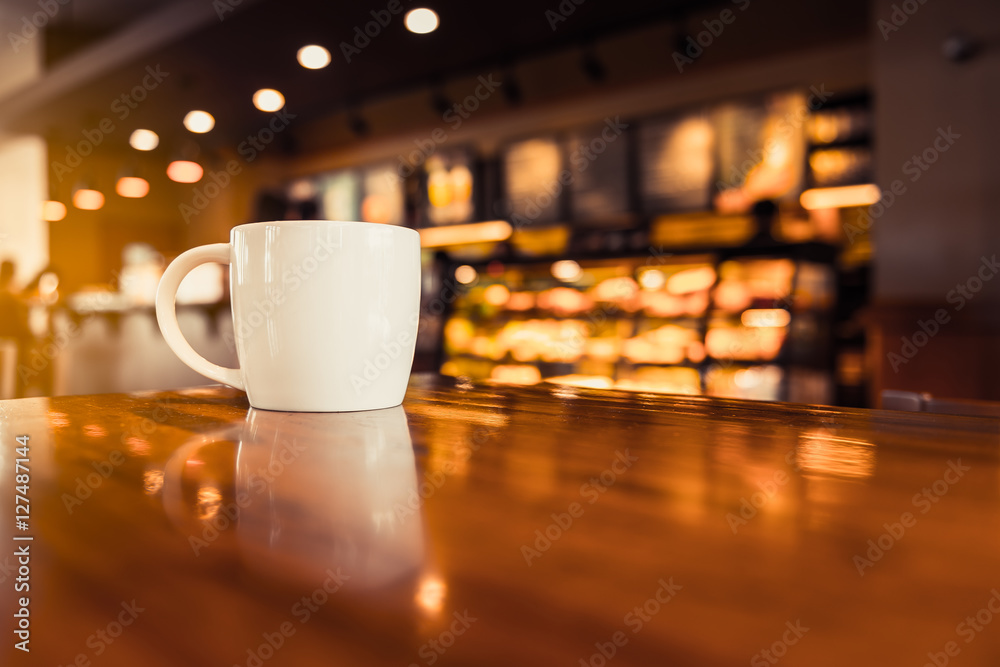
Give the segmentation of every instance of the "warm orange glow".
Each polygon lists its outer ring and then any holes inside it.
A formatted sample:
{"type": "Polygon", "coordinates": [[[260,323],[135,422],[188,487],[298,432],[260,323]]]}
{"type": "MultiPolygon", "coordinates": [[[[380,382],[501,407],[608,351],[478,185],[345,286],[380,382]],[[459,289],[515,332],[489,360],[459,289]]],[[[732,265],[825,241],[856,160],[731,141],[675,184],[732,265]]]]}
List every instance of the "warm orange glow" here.
{"type": "Polygon", "coordinates": [[[575,260],[561,260],[553,263],[550,269],[553,276],[559,280],[566,282],[572,282],[578,280],[583,274],[581,267],[575,260]]]}
{"type": "Polygon", "coordinates": [[[464,285],[468,285],[474,283],[478,277],[478,272],[472,267],[468,265],[461,265],[455,271],[455,280],[464,285]]]}
{"type": "Polygon", "coordinates": [[[880,189],[875,184],[866,184],[837,187],[809,189],[802,193],[800,197],[800,204],[807,210],[871,205],[879,201],[881,197],[880,189]]]}
{"type": "Polygon", "coordinates": [[[436,576],[431,575],[426,577],[419,582],[418,589],[416,593],[415,599],[419,607],[428,614],[437,615],[442,611],[444,602],[447,592],[447,587],[444,581],[436,576]]]}
{"type": "Polygon", "coordinates": [[[510,298],[510,292],[508,288],[503,285],[498,284],[494,284],[485,289],[484,295],[484,299],[488,304],[499,307],[507,303],[510,298]]]}
{"type": "Polygon", "coordinates": [[[42,208],[42,219],[49,222],[56,222],[65,218],[67,211],[66,206],[61,202],[49,200],[43,203],[42,208]]]}
{"type": "Polygon", "coordinates": [[[87,189],[79,189],[73,195],[73,205],[77,208],[83,210],[98,210],[102,208],[105,202],[105,198],[103,194],[97,190],[87,189]]]}
{"type": "Polygon", "coordinates": [[[194,183],[199,181],[203,175],[203,168],[195,162],[178,160],[170,163],[167,169],[167,174],[170,179],[179,183],[194,183]]]}
{"type": "Polygon", "coordinates": [[[511,237],[512,229],[508,222],[501,220],[423,229],[419,230],[422,247],[429,248],[464,244],[502,241],[511,237]]]}
{"type": "Polygon", "coordinates": [[[137,177],[122,177],[117,181],[116,188],[116,192],[121,196],[127,198],[141,198],[146,196],[149,191],[149,183],[145,179],[137,177]]]}
{"type": "Polygon", "coordinates": [[[741,321],[744,326],[756,328],[767,327],[783,327],[788,325],[790,321],[790,312],[784,309],[751,309],[743,312],[741,316],[741,321]]]}
{"type": "Polygon", "coordinates": [[[712,267],[704,266],[678,272],[669,278],[667,282],[667,290],[673,294],[683,294],[708,289],[715,283],[716,277],[716,272],[712,267]]]}

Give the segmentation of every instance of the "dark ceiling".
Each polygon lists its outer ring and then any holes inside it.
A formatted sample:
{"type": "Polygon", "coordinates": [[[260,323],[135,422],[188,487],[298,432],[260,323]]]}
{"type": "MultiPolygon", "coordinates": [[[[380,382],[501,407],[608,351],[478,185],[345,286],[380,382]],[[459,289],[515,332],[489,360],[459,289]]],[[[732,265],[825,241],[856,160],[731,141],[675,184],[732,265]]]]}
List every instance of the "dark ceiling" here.
{"type": "MultiPolygon", "coordinates": [[[[263,115],[249,104],[252,93],[260,87],[274,87],[285,93],[288,108],[304,119],[325,115],[419,87],[431,89],[461,75],[516,65],[519,61],[570,48],[582,49],[612,34],[659,22],[681,20],[690,13],[722,4],[717,0],[575,0],[509,0],[503,3],[435,0],[423,4],[440,13],[441,27],[427,36],[408,33],[399,12],[348,62],[338,45],[352,42],[377,11],[385,22],[389,0],[364,3],[305,0],[214,0],[220,15],[164,46],[106,67],[96,76],[65,87],[46,103],[27,107],[5,122],[15,130],[45,134],[55,143],[72,144],[84,129],[95,127],[106,117],[127,130],[109,135],[106,141],[124,144],[132,128],[143,126],[159,131],[166,147],[191,139],[181,126],[182,116],[191,108],[205,108],[217,117],[216,131],[197,139],[205,149],[231,144],[261,125],[263,115]],[[141,83],[149,66],[170,74],[122,120],[123,106],[115,101],[141,83]],[[324,44],[331,52],[334,62],[324,70],[306,71],[294,60],[298,48],[308,43],[324,44]],[[562,11],[564,20],[552,19],[562,11]]],[[[75,12],[81,17],[56,22],[49,36],[50,71],[72,71],[83,55],[135,21],[133,4],[119,0],[85,0],[92,10],[75,12]],[[129,14],[115,13],[115,6],[131,7],[129,14]]],[[[142,2],[147,12],[165,8],[171,3],[142,2]]],[[[403,11],[421,5],[417,0],[402,0],[403,11]]]]}

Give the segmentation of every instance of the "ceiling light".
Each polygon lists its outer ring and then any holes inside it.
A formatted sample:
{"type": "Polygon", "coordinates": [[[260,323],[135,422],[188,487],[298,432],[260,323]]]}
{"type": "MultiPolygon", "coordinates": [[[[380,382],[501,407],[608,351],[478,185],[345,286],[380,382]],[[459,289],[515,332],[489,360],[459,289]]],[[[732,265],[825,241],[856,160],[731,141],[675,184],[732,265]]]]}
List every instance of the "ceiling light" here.
{"type": "Polygon", "coordinates": [[[138,177],[121,177],[116,184],[116,192],[121,196],[127,198],[141,198],[146,196],[149,191],[149,183],[145,179],[138,177]]]}
{"type": "Polygon", "coordinates": [[[199,181],[203,175],[203,168],[198,164],[194,162],[181,160],[176,160],[169,164],[167,170],[167,176],[172,180],[179,183],[194,183],[199,181]]]}
{"type": "Polygon", "coordinates": [[[129,139],[129,143],[134,149],[142,151],[150,151],[156,148],[159,142],[159,137],[155,132],[145,129],[138,129],[133,131],[129,139]]]}
{"type": "Polygon", "coordinates": [[[329,51],[324,47],[317,45],[308,45],[299,49],[297,53],[297,59],[300,65],[309,69],[321,69],[326,67],[331,61],[331,56],[329,51]]]}
{"type": "Polygon", "coordinates": [[[253,104],[259,110],[267,112],[272,112],[277,111],[283,107],[285,103],[285,98],[280,92],[274,89],[267,88],[256,91],[253,96],[253,104]]]}
{"type": "Polygon", "coordinates": [[[65,205],[58,201],[50,200],[44,202],[42,206],[42,216],[43,220],[50,222],[60,221],[66,216],[67,210],[65,205]]]}
{"type": "Polygon", "coordinates": [[[73,195],[72,200],[75,207],[82,210],[98,210],[103,207],[105,200],[104,196],[100,191],[84,188],[76,191],[73,195]]]}
{"type": "Polygon", "coordinates": [[[215,120],[213,116],[207,112],[200,110],[192,110],[185,115],[183,122],[184,126],[190,131],[194,133],[206,133],[212,130],[215,124],[215,120]]]}
{"type": "Polygon", "coordinates": [[[410,11],[405,15],[404,22],[407,29],[413,33],[422,34],[426,34],[434,31],[438,27],[439,23],[438,15],[430,9],[426,8],[418,8],[410,11]]]}

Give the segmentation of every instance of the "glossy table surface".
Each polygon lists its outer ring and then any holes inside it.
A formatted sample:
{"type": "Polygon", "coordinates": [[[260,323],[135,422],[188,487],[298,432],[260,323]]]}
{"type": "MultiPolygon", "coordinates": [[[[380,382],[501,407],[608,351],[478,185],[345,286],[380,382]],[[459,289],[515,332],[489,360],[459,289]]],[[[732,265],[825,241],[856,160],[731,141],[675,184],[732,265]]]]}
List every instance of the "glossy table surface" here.
{"type": "Polygon", "coordinates": [[[384,411],[340,414],[277,413],[249,409],[244,394],[224,387],[135,394],[0,401],[0,609],[3,665],[400,665],[989,665],[1000,660],[1000,528],[1000,420],[578,390],[545,385],[525,388],[471,384],[438,376],[414,376],[402,407],[384,411]],[[22,609],[28,609],[29,654],[15,648],[22,609]],[[18,452],[17,436],[28,436],[28,449],[18,452]],[[28,547],[24,571],[15,553],[28,547]]]}

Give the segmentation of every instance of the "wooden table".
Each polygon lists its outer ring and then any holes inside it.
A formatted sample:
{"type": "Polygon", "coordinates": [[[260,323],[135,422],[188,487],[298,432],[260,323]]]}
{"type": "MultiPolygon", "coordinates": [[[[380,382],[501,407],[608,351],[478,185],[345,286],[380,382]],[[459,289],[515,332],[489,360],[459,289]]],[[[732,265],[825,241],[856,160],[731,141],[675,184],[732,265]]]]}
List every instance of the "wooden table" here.
{"type": "Polygon", "coordinates": [[[220,387],[154,393],[0,401],[1,487],[0,611],[5,665],[268,665],[838,665],[1000,665],[1000,521],[999,420],[591,391],[547,386],[524,388],[478,385],[434,376],[415,376],[402,408],[367,413],[305,414],[250,411],[243,393],[220,387]],[[27,530],[16,528],[16,458],[29,458],[27,530]],[[28,596],[30,654],[14,648],[21,596],[28,596]],[[27,547],[30,591],[17,593],[17,550],[27,547]],[[18,455],[16,437],[27,435],[28,457],[18,455]]]}

